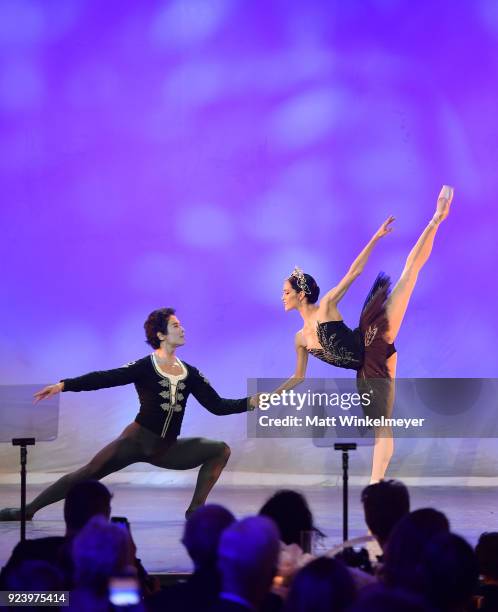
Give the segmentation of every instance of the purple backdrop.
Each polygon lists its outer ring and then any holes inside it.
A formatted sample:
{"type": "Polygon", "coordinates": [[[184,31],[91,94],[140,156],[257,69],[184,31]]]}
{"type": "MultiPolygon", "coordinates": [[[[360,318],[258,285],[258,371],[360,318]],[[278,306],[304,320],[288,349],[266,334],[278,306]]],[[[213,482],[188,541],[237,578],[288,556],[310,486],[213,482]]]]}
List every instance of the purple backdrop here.
{"type": "MultiPolygon", "coordinates": [[[[496,219],[498,150],[497,77],[498,7],[493,0],[424,3],[420,6],[401,0],[379,2],[188,0],[172,2],[0,0],[0,181],[2,188],[1,383],[51,381],[93,369],[114,367],[146,354],[141,324],[152,308],[175,305],[189,339],[179,356],[201,367],[224,396],[244,396],[247,377],[288,376],[294,368],[293,335],[302,323],[296,313],[284,315],[280,300],[282,281],[296,263],[315,276],[324,291],[337,281],[380,223],[391,213],[397,217],[395,233],[383,240],[341,307],[347,323],[355,326],[363,300],[379,268],[397,278],[407,253],[431,215],[442,182],[455,185],[454,211],[437,236],[434,253],[421,275],[398,342],[400,376],[496,376],[496,219]]],[[[130,389],[120,426],[133,417],[136,404],[130,389]]],[[[310,375],[332,374],[328,366],[312,360],[310,375]]],[[[105,405],[106,392],[73,403],[105,405]]],[[[118,427],[111,422],[106,438],[118,427]]],[[[242,421],[229,425],[243,431],[242,421]]],[[[83,419],[99,418],[91,411],[83,419]]]]}

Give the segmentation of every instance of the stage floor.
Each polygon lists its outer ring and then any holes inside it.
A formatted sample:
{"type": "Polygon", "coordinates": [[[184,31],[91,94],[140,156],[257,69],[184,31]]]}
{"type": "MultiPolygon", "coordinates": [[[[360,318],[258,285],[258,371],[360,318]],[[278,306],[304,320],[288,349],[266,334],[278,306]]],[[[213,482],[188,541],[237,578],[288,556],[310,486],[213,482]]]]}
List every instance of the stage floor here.
{"type": "MultiPolygon", "coordinates": [[[[184,514],[192,492],[192,487],[168,487],[125,485],[109,485],[113,493],[112,515],[127,516],[131,523],[133,536],[137,546],[137,554],[149,572],[187,572],[191,570],[191,563],[180,541],[184,523],[184,514]]],[[[482,531],[498,531],[498,499],[496,487],[464,487],[418,486],[410,488],[412,509],[431,506],[445,512],[450,520],[452,530],[466,538],[473,546],[482,531]]],[[[340,543],[342,538],[342,489],[338,486],[302,486],[297,488],[307,496],[318,527],[328,536],[323,544],[324,550],[340,543]]],[[[209,502],[225,505],[238,517],[256,513],[267,498],[277,489],[273,486],[233,486],[221,485],[214,488],[209,502]]],[[[40,511],[33,521],[27,523],[27,537],[32,538],[64,534],[62,501],[40,511]]],[[[357,537],[366,534],[360,498],[362,487],[352,486],[350,490],[349,537],[357,537]]],[[[0,565],[4,565],[19,538],[19,522],[0,522],[0,565]]],[[[4,484],[0,486],[0,506],[19,506],[19,489],[16,485],[4,484]]],[[[38,485],[29,485],[27,499],[31,499],[43,488],[38,485]]]]}

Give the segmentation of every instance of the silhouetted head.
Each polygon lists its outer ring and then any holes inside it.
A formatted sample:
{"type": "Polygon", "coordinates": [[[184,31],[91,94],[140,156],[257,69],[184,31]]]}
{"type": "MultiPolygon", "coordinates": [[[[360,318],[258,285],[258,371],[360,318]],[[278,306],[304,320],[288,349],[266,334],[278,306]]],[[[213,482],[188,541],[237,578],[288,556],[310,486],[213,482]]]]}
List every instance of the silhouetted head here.
{"type": "Polygon", "coordinates": [[[218,546],[221,535],[225,529],[235,521],[235,518],[231,512],[222,506],[213,504],[208,504],[199,508],[190,516],[185,525],[182,541],[196,568],[216,565],[218,546]]]}
{"type": "Polygon", "coordinates": [[[100,594],[107,592],[109,578],[114,577],[133,575],[137,574],[134,566],[133,547],[130,535],[126,528],[120,525],[109,522],[102,517],[94,516],[83,528],[74,539],[72,547],[75,586],[85,588],[100,594]]]}
{"type": "Polygon", "coordinates": [[[162,308],[153,311],[148,317],[144,324],[146,338],[146,342],[156,350],[161,346],[161,342],[166,342],[173,347],[182,346],[185,342],[185,334],[184,330],[175,314],[174,308],[162,308]]]}
{"type": "Polygon", "coordinates": [[[108,520],[111,512],[111,501],[112,495],[105,485],[98,481],[94,480],[87,480],[75,484],[67,493],[64,504],[64,517],[66,524],[67,532],[72,533],[77,532],[83,528],[90,518],[97,515],[101,515],[108,520]]]}
{"type": "Polygon", "coordinates": [[[276,492],[273,496],[269,498],[259,511],[259,516],[266,516],[272,519],[280,530],[280,539],[286,544],[290,544],[294,543],[301,546],[301,533],[308,531],[316,531],[321,534],[314,526],[312,513],[304,496],[296,491],[284,489],[276,492]]]}
{"type": "Polygon", "coordinates": [[[479,565],[480,573],[485,579],[498,580],[498,532],[485,532],[480,537],[476,549],[476,553],[479,565]]]}
{"type": "Polygon", "coordinates": [[[257,609],[269,591],[277,571],[280,546],[278,529],[272,520],[263,516],[252,516],[233,523],[222,532],[218,550],[218,565],[223,591],[239,596],[249,601],[257,609]]]}
{"type": "Polygon", "coordinates": [[[385,551],[383,570],[384,579],[387,585],[417,591],[420,587],[419,571],[421,560],[429,544],[436,536],[449,533],[449,523],[447,517],[441,512],[432,508],[422,508],[408,514],[399,521],[390,534],[385,551]]]}
{"type": "Polygon", "coordinates": [[[409,513],[410,507],[410,503],[408,489],[402,482],[394,480],[382,480],[377,483],[372,484],[368,486],[362,491],[361,499],[364,509],[365,521],[369,529],[378,541],[381,546],[384,546],[393,528],[400,519],[409,513]]]}
{"type": "Polygon", "coordinates": [[[443,533],[434,537],[427,546],[421,559],[420,566],[422,591],[428,601],[432,603],[436,609],[446,612],[469,609],[472,597],[478,586],[478,562],[472,547],[460,536],[450,533],[443,533]]]}
{"type": "Polygon", "coordinates": [[[304,303],[313,304],[317,302],[319,296],[320,290],[314,278],[296,267],[289,277],[284,281],[282,299],[286,311],[298,308],[304,303]]]}
{"type": "Polygon", "coordinates": [[[306,612],[310,610],[314,612],[340,612],[348,608],[353,603],[356,593],[356,588],[352,576],[344,564],[336,559],[323,557],[319,557],[304,566],[295,576],[284,608],[285,612],[306,612]]]}

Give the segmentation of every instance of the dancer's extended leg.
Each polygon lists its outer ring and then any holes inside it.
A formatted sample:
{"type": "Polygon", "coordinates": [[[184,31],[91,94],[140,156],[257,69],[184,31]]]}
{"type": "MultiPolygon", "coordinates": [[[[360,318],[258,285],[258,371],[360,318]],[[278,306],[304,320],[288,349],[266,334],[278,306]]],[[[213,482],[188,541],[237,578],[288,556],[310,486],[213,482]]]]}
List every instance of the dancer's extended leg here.
{"type": "MultiPolygon", "coordinates": [[[[431,253],[435,236],[440,223],[448,216],[453,193],[451,188],[443,187],[439,195],[435,214],[419,238],[408,256],[401,276],[388,299],[386,307],[386,313],[389,325],[389,329],[386,335],[386,339],[390,344],[394,342],[400,329],[407,307],[421,269],[428,259],[431,253]]],[[[375,442],[372,467],[371,482],[376,482],[383,479],[394,450],[394,441],[392,429],[388,427],[375,428],[375,442]]],[[[387,365],[390,378],[395,381],[396,372],[397,354],[393,354],[388,360],[387,365]]],[[[394,401],[394,382],[386,410],[386,416],[391,417],[394,401]]]]}
{"type": "Polygon", "coordinates": [[[191,514],[195,509],[204,504],[209,493],[218,479],[230,456],[230,448],[226,443],[202,438],[180,438],[166,451],[162,455],[149,461],[154,465],[168,469],[183,470],[190,469],[201,466],[199,471],[193,496],[186,514],[191,514]]]}
{"type": "Polygon", "coordinates": [[[431,253],[435,236],[440,223],[448,216],[453,193],[452,189],[444,186],[438,198],[436,212],[409,254],[403,271],[388,300],[386,307],[386,312],[389,324],[389,330],[386,335],[386,339],[390,343],[394,342],[401,326],[407,307],[421,269],[428,259],[431,253]]]}

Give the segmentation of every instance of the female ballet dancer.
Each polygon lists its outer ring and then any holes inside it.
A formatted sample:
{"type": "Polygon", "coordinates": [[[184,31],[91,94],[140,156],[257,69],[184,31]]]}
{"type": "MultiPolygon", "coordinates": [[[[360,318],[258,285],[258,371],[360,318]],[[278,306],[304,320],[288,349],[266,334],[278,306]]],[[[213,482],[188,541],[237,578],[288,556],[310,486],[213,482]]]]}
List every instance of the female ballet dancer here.
{"type": "MultiPolygon", "coordinates": [[[[89,391],[134,383],[140,402],[140,409],[134,421],[125,428],[121,435],[96,454],[87,465],[61,478],[39,494],[27,507],[27,516],[30,520],[38,510],[64,498],[70,487],[81,480],[94,479],[98,480],[135,462],[143,462],[169,469],[182,470],[200,467],[192,500],[186,512],[186,518],[204,503],[210,491],[218,479],[230,456],[230,449],[225,442],[198,438],[178,438],[188,397],[191,393],[207,410],[217,415],[228,415],[254,409],[255,403],[247,398],[234,400],[221,398],[198,369],[178,359],[175,351],[185,343],[184,329],[181,325],[172,308],[162,308],[151,312],[145,323],[146,341],[155,349],[153,353],[117,369],[92,372],[76,378],[70,378],[46,387],[35,394],[35,400],[42,400],[63,391],[89,391]]],[[[0,510],[0,521],[20,520],[20,511],[17,507],[0,510]]]]}
{"type": "MultiPolygon", "coordinates": [[[[453,194],[452,187],[443,186],[439,195],[435,214],[410,252],[401,276],[391,292],[389,276],[379,273],[362,309],[358,328],[352,330],[344,322],[338,308],[339,303],[353,282],[363,270],[374,247],[379,240],[392,231],[393,216],[389,217],[381,226],[354,262],[343,279],[318,302],[319,288],[313,277],[296,268],[284,283],[282,299],[286,311],[297,310],[303,318],[303,326],[294,337],[297,359],[295,373],[276,392],[293,389],[306,376],[308,353],[334,366],[356,370],[359,390],[363,391],[372,386],[377,390],[369,412],[370,417],[391,416],[394,400],[394,381],[396,373],[397,353],[394,344],[420,271],[430,255],[436,233],[441,222],[448,216],[453,194]],[[375,385],[376,380],[387,384],[375,385]]],[[[372,466],[371,483],[383,479],[393,453],[393,436],[391,427],[374,427],[375,440],[372,466]]]]}

